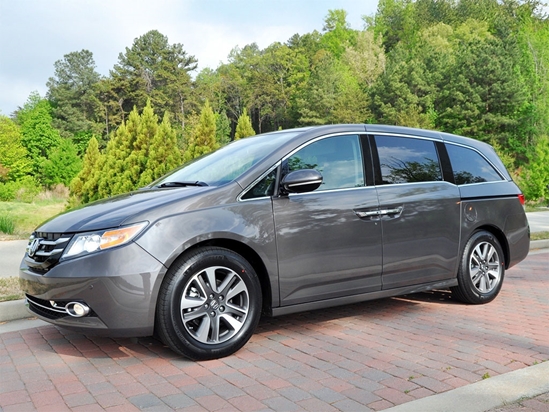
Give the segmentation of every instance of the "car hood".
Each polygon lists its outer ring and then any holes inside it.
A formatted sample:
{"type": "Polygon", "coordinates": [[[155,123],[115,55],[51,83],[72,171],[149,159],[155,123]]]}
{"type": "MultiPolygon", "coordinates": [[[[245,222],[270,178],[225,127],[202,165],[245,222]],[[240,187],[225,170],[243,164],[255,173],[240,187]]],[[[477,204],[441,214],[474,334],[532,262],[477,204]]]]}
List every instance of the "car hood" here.
{"type": "Polygon", "coordinates": [[[152,189],[144,189],[94,202],[76,209],[73,209],[56,216],[40,225],[35,231],[46,233],[71,233],[100,230],[117,227],[128,223],[132,223],[131,218],[137,215],[141,215],[149,209],[176,202],[181,202],[213,189],[213,187],[178,187],[180,188],[152,189]]]}

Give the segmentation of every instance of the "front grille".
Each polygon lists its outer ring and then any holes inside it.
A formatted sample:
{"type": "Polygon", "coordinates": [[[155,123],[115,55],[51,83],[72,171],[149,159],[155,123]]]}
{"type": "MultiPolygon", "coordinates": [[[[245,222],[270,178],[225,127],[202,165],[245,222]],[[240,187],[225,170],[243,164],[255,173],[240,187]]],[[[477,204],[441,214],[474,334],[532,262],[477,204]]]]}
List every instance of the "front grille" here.
{"type": "Polygon", "coordinates": [[[72,237],[72,235],[67,235],[56,233],[35,232],[29,240],[29,243],[27,247],[27,254],[25,257],[25,261],[31,271],[41,274],[45,273],[58,262],[62,254],[72,237]]]}

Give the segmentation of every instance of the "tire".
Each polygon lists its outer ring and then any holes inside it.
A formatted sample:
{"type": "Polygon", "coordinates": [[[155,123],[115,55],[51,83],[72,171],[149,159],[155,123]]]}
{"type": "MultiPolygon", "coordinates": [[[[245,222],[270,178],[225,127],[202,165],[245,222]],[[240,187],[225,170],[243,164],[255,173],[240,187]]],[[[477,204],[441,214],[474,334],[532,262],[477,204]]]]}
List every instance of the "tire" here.
{"type": "Polygon", "coordinates": [[[196,250],[179,258],[168,271],[159,291],[156,315],[156,326],[158,334],[164,343],[177,353],[194,360],[203,360],[214,359],[231,355],[241,348],[250,338],[254,332],[260,317],[262,305],[261,287],[257,276],[252,266],[240,255],[227,249],[215,247],[209,247],[196,250]]]}
{"type": "Polygon", "coordinates": [[[465,246],[461,260],[457,276],[458,282],[458,286],[452,288],[452,292],[457,299],[463,302],[473,304],[483,304],[492,301],[499,293],[503,282],[505,271],[504,255],[500,243],[492,233],[485,231],[478,231],[473,234],[465,246]]]}

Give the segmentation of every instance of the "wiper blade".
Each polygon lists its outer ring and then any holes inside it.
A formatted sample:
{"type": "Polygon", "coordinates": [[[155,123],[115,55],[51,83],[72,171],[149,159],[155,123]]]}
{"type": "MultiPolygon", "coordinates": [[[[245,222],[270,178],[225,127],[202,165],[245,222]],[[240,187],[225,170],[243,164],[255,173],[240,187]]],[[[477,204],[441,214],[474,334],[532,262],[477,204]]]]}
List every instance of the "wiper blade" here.
{"type": "Polygon", "coordinates": [[[208,184],[204,182],[200,181],[187,181],[179,182],[173,181],[175,182],[165,182],[159,185],[156,186],[160,188],[171,187],[179,187],[196,186],[201,187],[208,186],[208,184]]]}

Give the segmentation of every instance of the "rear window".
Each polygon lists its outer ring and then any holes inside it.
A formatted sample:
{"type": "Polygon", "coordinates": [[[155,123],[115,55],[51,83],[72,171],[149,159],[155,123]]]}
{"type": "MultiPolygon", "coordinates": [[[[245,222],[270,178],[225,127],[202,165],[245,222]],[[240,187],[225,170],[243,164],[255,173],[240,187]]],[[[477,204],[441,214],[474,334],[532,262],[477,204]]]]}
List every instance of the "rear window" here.
{"type": "Polygon", "coordinates": [[[375,136],[376,145],[379,157],[382,179],[382,184],[396,184],[435,181],[442,181],[442,176],[441,169],[437,153],[434,142],[427,140],[390,136],[375,136]]]}
{"type": "Polygon", "coordinates": [[[456,185],[472,184],[477,183],[499,181],[504,180],[490,163],[476,151],[464,147],[448,144],[446,146],[452,167],[456,185]]]}

